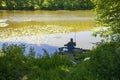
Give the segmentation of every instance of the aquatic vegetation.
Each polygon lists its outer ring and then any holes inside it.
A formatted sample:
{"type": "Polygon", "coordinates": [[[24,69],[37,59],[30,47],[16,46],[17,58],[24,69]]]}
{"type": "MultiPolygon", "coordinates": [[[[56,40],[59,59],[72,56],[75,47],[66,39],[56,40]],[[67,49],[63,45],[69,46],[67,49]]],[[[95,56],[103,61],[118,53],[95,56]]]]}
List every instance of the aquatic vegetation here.
{"type": "Polygon", "coordinates": [[[0,24],[5,23],[3,24],[7,24],[6,27],[2,26],[0,26],[0,38],[7,38],[11,36],[28,36],[40,34],[46,34],[63,33],[75,32],[80,31],[89,30],[96,26],[95,21],[93,19],[94,13],[92,11],[88,10],[84,11],[79,11],[80,10],[76,11],[1,11],[0,15],[1,19],[0,20],[0,24]]]}
{"type": "Polygon", "coordinates": [[[75,32],[80,31],[89,30],[93,27],[95,27],[95,23],[93,21],[89,22],[91,21],[87,21],[83,22],[77,22],[73,23],[69,22],[62,22],[64,23],[60,22],[48,22],[48,23],[46,22],[45,24],[41,22],[29,22],[25,23],[27,22],[15,23],[11,23],[8,27],[0,29],[0,38],[6,38],[12,36],[28,36],[40,34],[49,34],[60,33],[64,33],[75,32]]]}

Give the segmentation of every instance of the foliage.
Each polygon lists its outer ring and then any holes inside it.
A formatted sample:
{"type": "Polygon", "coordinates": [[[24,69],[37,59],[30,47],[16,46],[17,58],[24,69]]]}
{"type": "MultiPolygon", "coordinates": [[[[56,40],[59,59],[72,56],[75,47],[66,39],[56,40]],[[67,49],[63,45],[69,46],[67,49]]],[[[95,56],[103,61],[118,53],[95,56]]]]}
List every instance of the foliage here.
{"type": "Polygon", "coordinates": [[[0,0],[0,9],[15,10],[34,10],[38,9],[39,11],[39,9],[46,10],[77,10],[81,9],[79,10],[83,9],[81,10],[86,9],[84,10],[88,9],[92,9],[94,7],[93,3],[89,0],[0,0]]]}
{"type": "Polygon", "coordinates": [[[67,79],[72,80],[118,80],[120,79],[119,74],[120,76],[120,68],[119,70],[120,64],[120,51],[119,53],[120,48],[118,47],[120,47],[120,43],[118,42],[114,42],[116,43],[110,42],[112,43],[100,43],[97,47],[97,48],[93,50],[88,53],[87,54],[88,57],[89,55],[90,59],[91,60],[83,61],[81,63],[74,67],[73,71],[70,74],[67,78],[67,79]]]}
{"type": "MultiPolygon", "coordinates": [[[[85,54],[83,54],[77,55],[79,64],[73,64],[72,61],[67,56],[58,54],[59,53],[55,53],[52,55],[50,55],[46,52],[44,56],[37,58],[32,57],[34,56],[24,56],[25,51],[25,45],[18,45],[14,44],[10,45],[4,44],[2,49],[0,52],[1,56],[0,54],[0,79],[3,80],[118,80],[120,79],[119,74],[120,76],[120,41],[116,42],[104,43],[101,43],[99,44],[96,49],[94,49],[89,52],[85,54]],[[90,57],[90,59],[86,61],[84,61],[85,56],[86,57],[90,57]]],[[[34,52],[33,48],[30,48],[33,50],[29,53],[33,54],[34,52]]]]}
{"type": "Polygon", "coordinates": [[[30,47],[28,55],[30,58],[34,58],[35,56],[35,52],[33,47],[30,47]]]}
{"type": "Polygon", "coordinates": [[[109,27],[108,31],[109,31],[109,35],[108,32],[104,32],[106,31],[103,32],[105,36],[109,37],[110,35],[112,38],[112,39],[116,37],[116,36],[120,38],[119,33],[120,35],[120,11],[119,13],[120,9],[120,0],[113,0],[115,1],[111,0],[105,0],[107,1],[103,0],[91,0],[93,1],[95,5],[96,19],[98,23],[102,26],[104,26],[109,27]]]}
{"type": "Polygon", "coordinates": [[[38,58],[36,58],[32,57],[35,55],[33,55],[34,51],[32,47],[30,51],[30,56],[24,56],[24,51],[25,47],[22,45],[11,44],[11,45],[4,44],[2,50],[0,54],[5,54],[1,56],[0,57],[0,80],[60,80],[64,78],[67,74],[68,72],[69,74],[70,66],[72,66],[72,64],[70,60],[65,56],[60,55],[56,53],[55,54],[50,56],[50,55],[46,53],[47,54],[42,57],[38,58]]]}

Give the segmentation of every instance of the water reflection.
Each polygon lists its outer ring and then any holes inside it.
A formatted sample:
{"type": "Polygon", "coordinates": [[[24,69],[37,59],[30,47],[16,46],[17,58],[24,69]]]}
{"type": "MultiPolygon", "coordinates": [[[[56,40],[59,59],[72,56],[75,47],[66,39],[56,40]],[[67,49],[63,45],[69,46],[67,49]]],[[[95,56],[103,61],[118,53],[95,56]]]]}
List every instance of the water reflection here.
{"type": "Polygon", "coordinates": [[[16,44],[25,43],[27,47],[26,50],[28,53],[30,46],[34,48],[37,54],[35,55],[43,54],[43,50],[42,50],[43,48],[47,50],[48,52],[52,54],[53,53],[58,50],[59,47],[63,47],[65,43],[66,44],[69,40],[71,38],[73,38],[75,40],[76,37],[76,42],[77,46],[76,47],[87,49],[93,49],[91,48],[96,46],[95,45],[91,43],[100,42],[100,40],[101,40],[99,36],[95,37],[91,36],[91,32],[89,31],[84,31],[82,32],[78,32],[74,33],[76,32],[65,33],[49,34],[40,34],[29,36],[20,36],[22,37],[16,36],[12,37],[12,36],[8,38],[4,39],[1,39],[0,42],[1,42],[0,45],[1,47],[2,43],[7,43],[9,44],[14,43],[16,44]]]}
{"type": "Polygon", "coordinates": [[[42,48],[45,48],[48,52],[53,53],[60,47],[61,47],[68,42],[70,38],[76,39],[77,47],[81,48],[90,49],[95,46],[91,43],[94,42],[94,43],[100,41],[100,37],[99,36],[97,37],[96,38],[91,36],[91,32],[85,30],[90,30],[95,27],[95,23],[93,19],[94,14],[93,13],[92,11],[52,11],[18,11],[20,10],[14,11],[14,10],[12,11],[0,11],[0,48],[3,43],[7,43],[11,44],[14,43],[16,44],[25,43],[27,47],[26,50],[28,53],[28,48],[29,50],[30,46],[33,46],[35,50],[38,54],[43,54],[43,52],[42,48]]]}
{"type": "Polygon", "coordinates": [[[55,21],[59,20],[57,21],[63,20],[67,20],[67,21],[71,20],[69,21],[74,20],[83,20],[81,21],[86,20],[94,20],[92,19],[93,13],[94,12],[88,11],[0,11],[0,15],[1,19],[0,20],[5,19],[7,19],[9,21],[15,22],[13,21],[17,22],[28,21],[55,21]]]}
{"type": "Polygon", "coordinates": [[[9,24],[6,23],[7,19],[0,19],[0,27],[5,27],[9,25],[9,24]]]}

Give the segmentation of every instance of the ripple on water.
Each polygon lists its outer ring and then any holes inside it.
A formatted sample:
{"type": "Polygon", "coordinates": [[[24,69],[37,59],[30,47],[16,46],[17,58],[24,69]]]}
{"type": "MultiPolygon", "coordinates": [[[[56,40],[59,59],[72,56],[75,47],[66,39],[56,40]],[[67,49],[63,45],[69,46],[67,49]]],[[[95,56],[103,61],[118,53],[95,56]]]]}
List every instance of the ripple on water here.
{"type": "Polygon", "coordinates": [[[0,23],[0,27],[7,27],[9,24],[1,22],[0,23]]]}

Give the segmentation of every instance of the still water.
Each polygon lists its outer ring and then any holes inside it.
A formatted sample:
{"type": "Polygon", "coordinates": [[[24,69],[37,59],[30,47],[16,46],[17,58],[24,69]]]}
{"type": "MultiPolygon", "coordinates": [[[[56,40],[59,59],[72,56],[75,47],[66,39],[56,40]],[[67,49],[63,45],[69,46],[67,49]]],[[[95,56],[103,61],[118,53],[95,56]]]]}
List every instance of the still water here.
{"type": "Polygon", "coordinates": [[[88,49],[91,49],[96,46],[95,45],[91,43],[99,42],[100,41],[100,37],[99,36],[95,37],[91,36],[92,30],[97,27],[96,26],[94,19],[94,15],[92,11],[0,11],[0,48],[3,43],[7,43],[9,44],[14,43],[16,44],[25,43],[27,47],[26,50],[28,52],[30,47],[34,47],[35,51],[39,54],[43,54],[43,48],[47,50],[50,53],[52,53],[56,51],[60,47],[62,47],[72,38],[76,41],[77,45],[76,47],[88,49]]]}

